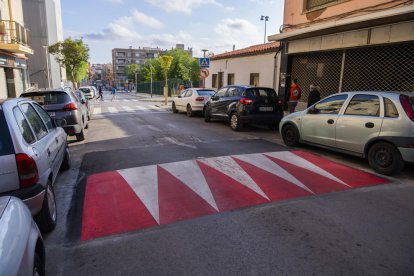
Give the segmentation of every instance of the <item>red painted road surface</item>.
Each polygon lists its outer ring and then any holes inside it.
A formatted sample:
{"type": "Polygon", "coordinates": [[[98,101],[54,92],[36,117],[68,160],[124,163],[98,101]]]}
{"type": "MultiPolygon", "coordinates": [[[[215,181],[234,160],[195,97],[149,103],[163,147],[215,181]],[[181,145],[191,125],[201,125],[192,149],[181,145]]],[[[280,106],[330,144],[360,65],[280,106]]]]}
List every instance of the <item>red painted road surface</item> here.
{"type": "Polygon", "coordinates": [[[107,172],[89,176],[87,180],[83,211],[81,239],[86,240],[175,222],[250,206],[281,200],[341,191],[366,186],[385,184],[388,180],[331,161],[310,153],[298,151],[252,154],[200,159],[107,172]]]}

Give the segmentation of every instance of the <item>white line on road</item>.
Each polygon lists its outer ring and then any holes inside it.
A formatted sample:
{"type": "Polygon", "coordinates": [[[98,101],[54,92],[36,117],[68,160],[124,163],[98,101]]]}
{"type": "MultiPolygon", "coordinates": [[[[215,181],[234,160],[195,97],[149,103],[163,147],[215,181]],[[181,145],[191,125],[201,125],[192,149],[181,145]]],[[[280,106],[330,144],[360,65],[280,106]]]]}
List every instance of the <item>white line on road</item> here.
{"type": "Polygon", "coordinates": [[[131,107],[127,106],[122,106],[123,109],[128,112],[134,112],[134,111],[131,107]]]}
{"type": "Polygon", "coordinates": [[[101,114],[101,108],[99,107],[95,107],[94,110],[93,114],[96,115],[97,115],[101,114]]]}
{"type": "Polygon", "coordinates": [[[118,112],[117,108],[113,107],[108,107],[108,111],[111,113],[118,113],[119,111],[118,112]]]}

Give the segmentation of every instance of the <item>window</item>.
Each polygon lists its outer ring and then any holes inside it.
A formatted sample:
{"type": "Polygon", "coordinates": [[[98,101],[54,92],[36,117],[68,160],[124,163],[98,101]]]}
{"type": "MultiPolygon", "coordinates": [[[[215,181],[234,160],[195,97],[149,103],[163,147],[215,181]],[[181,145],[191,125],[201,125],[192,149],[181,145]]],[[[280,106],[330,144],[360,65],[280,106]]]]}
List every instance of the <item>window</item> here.
{"type": "Polygon", "coordinates": [[[33,105],[35,109],[43,120],[46,125],[48,130],[50,131],[54,129],[54,125],[51,118],[45,110],[38,105],[36,104],[33,105]]]}
{"type": "Polygon", "coordinates": [[[339,0],[307,0],[306,4],[306,8],[307,10],[311,10],[319,7],[324,6],[331,3],[339,2],[339,0]]]}
{"type": "Polygon", "coordinates": [[[251,73],[250,76],[250,85],[254,86],[258,86],[259,84],[259,73],[251,73]]]}
{"type": "Polygon", "coordinates": [[[180,96],[181,98],[185,97],[185,95],[188,90],[185,90],[181,92],[180,96]]]}
{"type": "Polygon", "coordinates": [[[10,134],[9,132],[7,123],[4,116],[3,112],[0,107],[0,130],[1,128],[0,135],[0,156],[14,154],[14,149],[10,134]]]}
{"type": "Polygon", "coordinates": [[[379,97],[374,95],[370,95],[358,94],[359,95],[355,95],[349,103],[347,108],[345,112],[345,115],[349,115],[370,116],[379,116],[380,108],[380,104],[379,97]]]}
{"type": "Polygon", "coordinates": [[[218,88],[224,87],[223,86],[223,77],[224,73],[223,72],[219,72],[218,75],[218,88]]]}
{"type": "Polygon", "coordinates": [[[28,144],[31,144],[35,142],[35,138],[31,130],[27,121],[18,107],[16,107],[13,109],[13,113],[18,125],[24,139],[28,144]]]}
{"type": "Polygon", "coordinates": [[[342,106],[347,98],[347,95],[336,95],[338,96],[333,96],[323,100],[317,104],[314,108],[311,113],[326,114],[338,114],[342,106]]]}
{"type": "Polygon", "coordinates": [[[217,74],[213,74],[212,77],[212,86],[213,88],[217,88],[217,74]]]}
{"type": "Polygon", "coordinates": [[[201,96],[211,96],[215,94],[215,91],[214,90],[210,90],[206,89],[207,90],[197,90],[198,95],[201,96]]]}
{"type": "MultiPolygon", "coordinates": [[[[64,92],[49,92],[41,93],[37,92],[33,92],[31,93],[26,93],[22,95],[22,97],[29,98],[35,101],[41,105],[45,105],[62,104],[70,101],[70,97],[64,92]]],[[[90,93],[90,91],[88,88],[88,93],[90,93]]]]}
{"type": "Polygon", "coordinates": [[[190,97],[194,94],[193,93],[191,89],[188,89],[188,91],[186,95],[184,96],[186,97],[190,97]]]}
{"type": "Polygon", "coordinates": [[[226,93],[225,92],[225,97],[229,97],[238,96],[238,89],[235,87],[230,87],[226,93]]]}
{"type": "Polygon", "coordinates": [[[219,90],[216,95],[219,97],[223,97],[225,94],[228,88],[223,88],[219,90]]]}
{"type": "Polygon", "coordinates": [[[47,130],[41,119],[34,109],[30,104],[22,104],[21,106],[22,110],[33,130],[38,140],[39,140],[46,136],[47,134],[47,130]]]}
{"type": "Polygon", "coordinates": [[[396,107],[393,102],[389,99],[388,98],[384,98],[385,113],[385,117],[394,118],[398,118],[399,116],[399,114],[396,107]]]}
{"type": "Polygon", "coordinates": [[[234,74],[228,74],[227,84],[230,85],[234,85],[235,79],[235,78],[234,74]]]}

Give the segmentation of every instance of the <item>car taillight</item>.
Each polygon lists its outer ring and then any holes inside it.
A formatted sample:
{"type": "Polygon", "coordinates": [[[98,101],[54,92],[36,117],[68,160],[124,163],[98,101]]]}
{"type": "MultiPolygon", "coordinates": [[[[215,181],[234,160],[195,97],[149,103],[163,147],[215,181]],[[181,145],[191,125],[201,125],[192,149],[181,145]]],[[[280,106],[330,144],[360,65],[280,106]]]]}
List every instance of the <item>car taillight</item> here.
{"type": "Polygon", "coordinates": [[[25,154],[20,153],[15,155],[18,172],[19,175],[20,185],[21,188],[26,188],[31,186],[37,183],[38,179],[39,179],[37,167],[35,161],[29,156],[25,154]]]}
{"type": "Polygon", "coordinates": [[[400,102],[404,110],[409,118],[414,122],[414,111],[411,105],[409,97],[406,95],[400,95],[400,102]]]}
{"type": "Polygon", "coordinates": [[[194,100],[199,101],[204,101],[204,97],[198,97],[194,100]]]}
{"type": "Polygon", "coordinates": [[[70,103],[69,103],[65,105],[64,104],[63,110],[68,111],[77,110],[76,104],[72,102],[70,103]]]}
{"type": "Polygon", "coordinates": [[[250,99],[245,98],[241,98],[240,100],[240,104],[241,103],[244,105],[249,105],[253,103],[254,102],[250,99]]]}

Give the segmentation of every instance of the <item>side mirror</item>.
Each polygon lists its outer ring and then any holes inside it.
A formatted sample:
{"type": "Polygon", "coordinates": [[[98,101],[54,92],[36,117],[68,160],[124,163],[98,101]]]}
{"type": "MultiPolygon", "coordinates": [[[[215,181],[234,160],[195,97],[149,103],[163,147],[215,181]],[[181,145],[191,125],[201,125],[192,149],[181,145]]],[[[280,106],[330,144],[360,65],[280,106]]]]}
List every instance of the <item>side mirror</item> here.
{"type": "Polygon", "coordinates": [[[319,113],[319,111],[316,107],[315,109],[315,106],[313,106],[309,108],[308,111],[309,114],[315,114],[319,113]]]}
{"type": "Polygon", "coordinates": [[[81,103],[84,104],[86,103],[86,100],[85,99],[81,99],[81,103]]]}
{"type": "Polygon", "coordinates": [[[56,126],[58,127],[62,127],[66,125],[67,123],[65,119],[55,119],[54,121],[56,126]]]}

